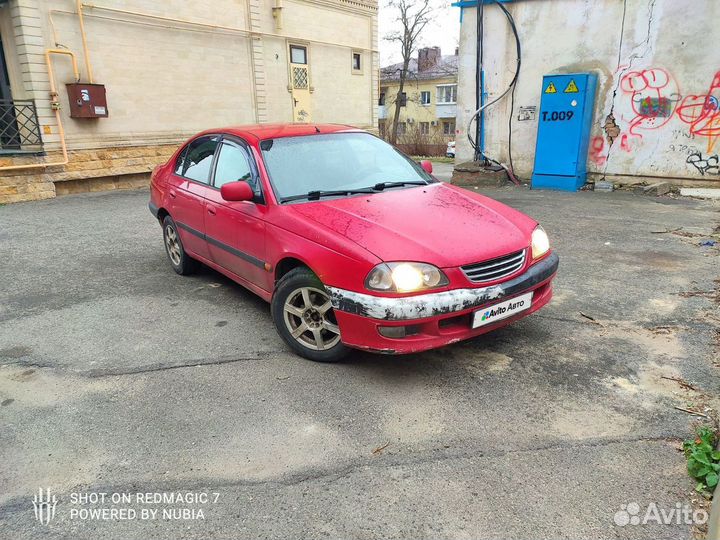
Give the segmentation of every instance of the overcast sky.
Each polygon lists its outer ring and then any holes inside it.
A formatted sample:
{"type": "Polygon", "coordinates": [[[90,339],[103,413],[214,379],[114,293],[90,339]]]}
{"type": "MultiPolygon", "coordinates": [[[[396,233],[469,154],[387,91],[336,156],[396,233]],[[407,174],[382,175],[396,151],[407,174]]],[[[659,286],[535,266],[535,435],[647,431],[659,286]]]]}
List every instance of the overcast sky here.
{"type": "MultiPolygon", "coordinates": [[[[439,7],[433,13],[432,20],[426,27],[419,41],[420,47],[437,45],[441,47],[443,55],[453,53],[458,44],[460,8],[450,7],[449,2],[442,4],[436,3],[439,7]]],[[[379,0],[379,40],[380,62],[381,67],[401,61],[400,48],[398,44],[384,40],[384,36],[391,31],[400,29],[395,21],[397,17],[397,10],[387,7],[385,0],[379,0]]],[[[414,57],[418,56],[414,53],[414,57]]]]}

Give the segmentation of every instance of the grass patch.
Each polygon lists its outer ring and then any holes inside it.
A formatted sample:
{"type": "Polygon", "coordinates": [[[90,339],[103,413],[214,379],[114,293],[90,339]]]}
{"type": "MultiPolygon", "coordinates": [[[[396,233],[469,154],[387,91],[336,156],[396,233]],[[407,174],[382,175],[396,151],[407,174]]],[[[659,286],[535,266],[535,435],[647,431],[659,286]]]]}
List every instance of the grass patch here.
{"type": "Polygon", "coordinates": [[[683,444],[683,448],[687,461],[687,468],[691,477],[697,481],[696,491],[703,493],[707,492],[711,493],[717,485],[720,477],[720,451],[716,450],[716,446],[718,442],[718,435],[716,431],[708,425],[696,427],[696,439],[686,440],[683,444]]]}

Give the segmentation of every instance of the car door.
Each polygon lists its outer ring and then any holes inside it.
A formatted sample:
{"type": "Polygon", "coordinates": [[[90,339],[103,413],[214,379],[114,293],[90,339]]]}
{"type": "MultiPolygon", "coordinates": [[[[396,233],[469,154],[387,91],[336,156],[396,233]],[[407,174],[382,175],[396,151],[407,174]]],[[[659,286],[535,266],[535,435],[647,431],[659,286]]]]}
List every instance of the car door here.
{"type": "Polygon", "coordinates": [[[208,250],[213,261],[242,278],[263,289],[268,290],[268,274],[265,268],[265,222],[264,217],[267,210],[260,185],[258,169],[246,144],[239,139],[224,137],[219,146],[214,168],[213,189],[207,198],[205,219],[208,250]],[[255,194],[254,201],[226,201],[222,198],[220,189],[223,184],[235,181],[247,181],[251,186],[255,194]]]}
{"type": "Polygon", "coordinates": [[[209,259],[210,255],[205,237],[205,203],[209,192],[214,191],[210,186],[212,168],[215,152],[221,138],[217,135],[211,136],[202,136],[192,141],[178,159],[174,173],[170,176],[168,195],[171,201],[170,213],[177,226],[184,248],[191,254],[209,259]]]}

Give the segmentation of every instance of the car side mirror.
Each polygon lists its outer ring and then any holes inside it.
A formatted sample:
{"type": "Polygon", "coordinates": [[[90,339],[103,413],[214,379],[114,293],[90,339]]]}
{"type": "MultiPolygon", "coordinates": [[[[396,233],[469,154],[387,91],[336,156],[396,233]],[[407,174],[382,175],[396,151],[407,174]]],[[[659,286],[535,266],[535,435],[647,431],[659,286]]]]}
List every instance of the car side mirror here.
{"type": "Polygon", "coordinates": [[[220,189],[221,196],[224,200],[232,202],[235,201],[248,201],[254,199],[254,193],[250,185],[244,181],[236,181],[222,185],[220,189]]]}
{"type": "Polygon", "coordinates": [[[432,174],[433,171],[433,167],[431,162],[427,160],[424,160],[420,162],[421,167],[429,174],[432,174]]]}

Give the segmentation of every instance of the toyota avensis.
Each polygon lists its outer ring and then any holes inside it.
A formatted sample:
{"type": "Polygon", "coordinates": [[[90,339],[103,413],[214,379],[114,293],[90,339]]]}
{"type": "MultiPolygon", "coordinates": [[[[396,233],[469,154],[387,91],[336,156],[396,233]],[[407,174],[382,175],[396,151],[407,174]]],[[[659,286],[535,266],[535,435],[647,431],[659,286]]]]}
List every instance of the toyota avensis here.
{"type": "Polygon", "coordinates": [[[162,226],[166,252],[174,271],[185,276],[200,262],[216,270],[270,302],[272,317],[281,337],[300,355],[315,361],[337,361],[352,348],[385,353],[414,353],[467,339],[508,324],[541,308],[552,298],[552,281],[558,266],[558,257],[550,248],[547,235],[535,220],[494,200],[435,180],[430,162],[418,164],[374,135],[350,127],[334,125],[291,124],[238,127],[207,131],[192,138],[152,174],[150,209],[162,226]]]}

